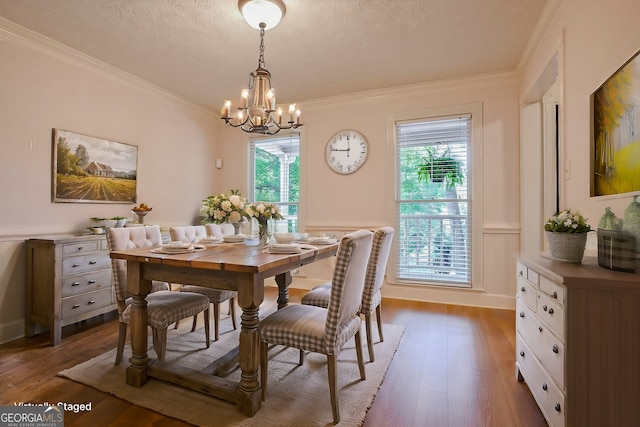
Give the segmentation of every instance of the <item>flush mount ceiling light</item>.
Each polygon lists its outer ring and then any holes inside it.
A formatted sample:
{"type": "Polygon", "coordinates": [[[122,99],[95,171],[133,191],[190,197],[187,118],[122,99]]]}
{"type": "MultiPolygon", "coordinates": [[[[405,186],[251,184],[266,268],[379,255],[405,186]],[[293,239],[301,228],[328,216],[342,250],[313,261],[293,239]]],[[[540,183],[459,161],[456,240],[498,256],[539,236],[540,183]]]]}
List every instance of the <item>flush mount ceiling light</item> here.
{"type": "Polygon", "coordinates": [[[277,107],[275,93],[270,81],[271,73],[265,68],[264,59],[264,34],[266,29],[275,27],[285,13],[286,9],[284,3],[280,0],[240,0],[237,5],[247,21],[252,27],[260,29],[260,47],[258,63],[258,68],[250,74],[249,87],[241,92],[240,103],[235,117],[231,118],[231,101],[225,100],[221,114],[221,118],[227,124],[233,127],[239,127],[246,132],[273,135],[284,129],[295,129],[301,126],[300,121],[300,111],[295,104],[291,104],[288,109],[288,120],[283,124],[283,111],[281,107],[277,107]]]}
{"type": "Polygon", "coordinates": [[[239,0],[238,7],[247,23],[255,29],[260,29],[260,23],[265,23],[265,29],[272,29],[278,24],[286,12],[286,8],[282,0],[239,0]]]}

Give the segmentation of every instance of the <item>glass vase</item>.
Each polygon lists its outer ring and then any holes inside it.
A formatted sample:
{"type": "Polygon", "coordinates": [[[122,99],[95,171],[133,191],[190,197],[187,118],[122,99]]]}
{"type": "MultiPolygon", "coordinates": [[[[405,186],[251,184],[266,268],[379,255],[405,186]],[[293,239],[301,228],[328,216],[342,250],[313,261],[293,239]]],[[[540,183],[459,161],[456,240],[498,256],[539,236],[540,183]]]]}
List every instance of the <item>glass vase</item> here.
{"type": "Polygon", "coordinates": [[[258,217],[259,229],[259,236],[260,244],[261,246],[265,246],[269,244],[270,234],[271,236],[271,231],[269,226],[269,222],[267,219],[259,218],[258,217]]]}

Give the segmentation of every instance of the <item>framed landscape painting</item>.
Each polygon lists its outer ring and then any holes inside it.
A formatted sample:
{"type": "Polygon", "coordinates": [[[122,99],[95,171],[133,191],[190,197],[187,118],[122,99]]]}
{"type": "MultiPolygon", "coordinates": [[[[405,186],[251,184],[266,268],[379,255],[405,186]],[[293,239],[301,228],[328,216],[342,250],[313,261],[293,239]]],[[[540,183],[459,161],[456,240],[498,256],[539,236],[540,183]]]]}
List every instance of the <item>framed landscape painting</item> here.
{"type": "Polygon", "coordinates": [[[592,119],[591,196],[615,195],[640,191],[640,57],[637,53],[610,77],[591,95],[592,111],[592,119]]]}
{"type": "Polygon", "coordinates": [[[137,146],[89,136],[58,129],[53,129],[53,163],[52,196],[53,202],[92,203],[135,203],[137,191],[137,146]]]}

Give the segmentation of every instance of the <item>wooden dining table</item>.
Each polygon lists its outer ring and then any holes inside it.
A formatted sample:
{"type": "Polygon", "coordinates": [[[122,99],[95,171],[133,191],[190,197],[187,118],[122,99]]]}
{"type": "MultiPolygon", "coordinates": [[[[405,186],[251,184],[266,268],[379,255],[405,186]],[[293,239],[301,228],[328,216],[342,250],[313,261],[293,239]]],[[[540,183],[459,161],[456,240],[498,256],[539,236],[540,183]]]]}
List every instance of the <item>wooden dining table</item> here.
{"type": "Polygon", "coordinates": [[[130,322],[132,355],[126,371],[126,383],[140,388],[152,377],[171,382],[236,404],[239,412],[252,417],[261,407],[261,388],[258,375],[259,361],[259,308],[264,298],[265,279],[274,277],[279,289],[278,296],[278,309],[288,304],[288,287],[292,281],[291,270],[336,255],[339,243],[317,246],[306,246],[298,253],[269,253],[264,246],[247,246],[242,243],[225,243],[207,246],[204,250],[178,254],[157,253],[159,248],[140,248],[110,252],[111,258],[127,260],[127,281],[128,291],[132,297],[130,322]],[[181,284],[187,284],[238,291],[237,301],[242,311],[238,348],[223,357],[220,362],[212,361],[212,366],[218,366],[217,372],[231,361],[236,359],[241,370],[240,381],[235,383],[221,376],[196,370],[170,361],[162,362],[149,358],[147,351],[147,302],[145,298],[151,291],[152,280],[181,284]]]}

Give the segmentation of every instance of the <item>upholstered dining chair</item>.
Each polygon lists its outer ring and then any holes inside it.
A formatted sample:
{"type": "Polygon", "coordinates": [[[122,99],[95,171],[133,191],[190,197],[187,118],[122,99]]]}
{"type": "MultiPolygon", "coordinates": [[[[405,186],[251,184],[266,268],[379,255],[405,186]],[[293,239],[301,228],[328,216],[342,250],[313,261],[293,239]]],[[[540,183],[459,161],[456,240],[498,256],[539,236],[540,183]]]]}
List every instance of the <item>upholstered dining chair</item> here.
{"type": "MultiPolygon", "coordinates": [[[[202,295],[169,291],[168,283],[152,281],[152,293],[146,295],[148,324],[152,328],[153,345],[159,360],[164,362],[166,350],[167,329],[169,325],[181,319],[196,315],[200,312],[205,312],[205,323],[206,347],[210,347],[209,324],[209,299],[202,295]]],[[[118,308],[119,320],[119,337],[115,364],[119,365],[122,359],[128,324],[130,320],[130,296],[127,289],[127,264],[125,260],[112,259],[113,284],[118,308]]],[[[107,236],[110,251],[147,247],[159,246],[163,243],[159,226],[146,226],[144,227],[126,227],[109,229],[107,236]]]]}
{"type": "Polygon", "coordinates": [[[331,301],[327,308],[299,304],[289,305],[264,318],[259,324],[260,338],[260,365],[262,392],[262,400],[266,400],[268,369],[268,350],[270,345],[280,345],[297,348],[303,351],[320,353],[327,355],[329,390],[334,422],[339,422],[340,416],[337,388],[337,355],[345,343],[351,338],[355,336],[356,351],[361,380],[366,379],[360,334],[361,320],[358,314],[361,301],[368,258],[371,249],[373,232],[366,230],[360,230],[342,237],[336,257],[336,263],[333,274],[331,292],[331,301]]]}
{"type": "MultiPolygon", "coordinates": [[[[372,247],[368,263],[360,311],[364,316],[369,357],[370,361],[374,362],[374,353],[372,333],[371,317],[375,311],[380,342],[384,341],[381,317],[381,288],[383,284],[386,267],[395,230],[391,227],[382,227],[374,232],[372,247]]],[[[301,303],[326,308],[330,302],[331,292],[331,282],[327,282],[314,288],[302,297],[301,303]]]]}
{"type": "Polygon", "coordinates": [[[226,235],[234,234],[235,230],[232,224],[224,223],[220,224],[209,223],[205,225],[206,232],[208,236],[216,237],[222,239],[226,235]]]}
{"type": "MultiPolygon", "coordinates": [[[[219,338],[220,304],[229,300],[229,310],[234,331],[237,329],[235,311],[235,300],[237,292],[229,290],[215,289],[206,287],[184,284],[178,289],[182,292],[189,292],[203,295],[207,297],[214,308],[214,339],[216,342],[219,338]]],[[[172,241],[196,242],[208,235],[205,226],[202,225],[198,226],[178,226],[170,227],[170,233],[172,241]]],[[[197,314],[193,319],[192,331],[195,330],[197,319],[197,314]]]]}

